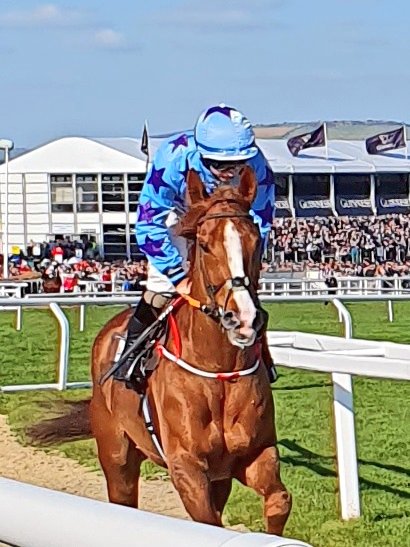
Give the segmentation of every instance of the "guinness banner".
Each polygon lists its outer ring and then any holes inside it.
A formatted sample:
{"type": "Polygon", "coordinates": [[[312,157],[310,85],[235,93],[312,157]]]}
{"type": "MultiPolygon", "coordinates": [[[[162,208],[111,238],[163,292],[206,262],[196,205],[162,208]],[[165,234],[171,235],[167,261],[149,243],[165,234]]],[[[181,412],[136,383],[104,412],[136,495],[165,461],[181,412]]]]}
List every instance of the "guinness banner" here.
{"type": "Polygon", "coordinates": [[[409,192],[409,177],[407,173],[390,173],[388,174],[379,174],[375,176],[376,180],[376,202],[378,214],[407,213],[410,213],[409,192]]]}
{"type": "Polygon", "coordinates": [[[296,217],[312,217],[317,216],[322,217],[329,216],[333,215],[330,199],[326,196],[300,196],[295,198],[296,217]]]}
{"type": "Polygon", "coordinates": [[[404,195],[400,197],[396,196],[377,196],[377,210],[378,214],[406,213],[409,213],[410,209],[410,201],[408,197],[404,195]]]}
{"type": "Polygon", "coordinates": [[[336,209],[339,215],[346,216],[367,216],[373,214],[371,203],[369,196],[354,194],[350,195],[336,195],[336,209]]]}
{"type": "Polygon", "coordinates": [[[293,177],[293,188],[295,209],[297,217],[328,216],[333,215],[330,199],[330,176],[327,174],[295,174],[293,177]]]}
{"type": "Polygon", "coordinates": [[[370,197],[370,176],[366,174],[337,174],[334,176],[335,188],[335,203],[337,214],[344,216],[363,216],[372,215],[373,213],[370,197]]]}
{"type": "Polygon", "coordinates": [[[282,196],[278,196],[275,202],[275,217],[288,217],[292,216],[290,207],[289,202],[287,198],[282,196]]]}

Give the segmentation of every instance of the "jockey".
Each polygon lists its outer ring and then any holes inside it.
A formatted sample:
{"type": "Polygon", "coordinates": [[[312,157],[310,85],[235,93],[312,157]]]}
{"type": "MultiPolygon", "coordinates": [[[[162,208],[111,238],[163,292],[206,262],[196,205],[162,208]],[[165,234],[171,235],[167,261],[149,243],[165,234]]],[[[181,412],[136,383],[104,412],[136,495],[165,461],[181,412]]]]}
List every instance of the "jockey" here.
{"type": "MultiPolygon", "coordinates": [[[[140,197],[136,223],[136,237],[138,246],[145,254],[149,263],[146,290],[137,306],[128,326],[127,339],[123,351],[123,355],[138,337],[157,318],[152,308],[162,308],[167,301],[164,295],[169,297],[176,292],[187,295],[190,291],[190,283],[187,277],[187,246],[185,238],[175,236],[174,229],[185,208],[186,177],[188,170],[193,169],[199,174],[209,194],[220,184],[235,183],[244,164],[250,165],[254,170],[258,183],[258,191],[252,207],[251,214],[258,225],[265,244],[272,225],[274,209],[274,185],[273,174],[265,158],[255,142],[255,136],[251,125],[245,116],[234,108],[221,104],[209,108],[200,115],[193,131],[180,133],[166,139],[158,149],[146,177],[140,197]]],[[[132,352],[115,372],[114,378],[125,381],[127,372],[135,359],[136,353],[132,352]]],[[[277,378],[272,362],[266,364],[271,371],[271,382],[277,378]]]]}

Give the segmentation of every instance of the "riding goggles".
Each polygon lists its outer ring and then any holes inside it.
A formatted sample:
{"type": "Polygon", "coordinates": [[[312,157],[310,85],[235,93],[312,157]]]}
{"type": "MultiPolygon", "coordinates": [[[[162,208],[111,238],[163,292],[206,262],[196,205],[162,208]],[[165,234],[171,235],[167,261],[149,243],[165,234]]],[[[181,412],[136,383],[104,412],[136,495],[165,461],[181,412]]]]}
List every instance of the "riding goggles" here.
{"type": "Polygon", "coordinates": [[[211,168],[220,172],[224,172],[232,170],[237,170],[246,164],[246,160],[242,160],[230,161],[228,160],[222,161],[206,158],[202,158],[202,162],[209,171],[211,168]]]}

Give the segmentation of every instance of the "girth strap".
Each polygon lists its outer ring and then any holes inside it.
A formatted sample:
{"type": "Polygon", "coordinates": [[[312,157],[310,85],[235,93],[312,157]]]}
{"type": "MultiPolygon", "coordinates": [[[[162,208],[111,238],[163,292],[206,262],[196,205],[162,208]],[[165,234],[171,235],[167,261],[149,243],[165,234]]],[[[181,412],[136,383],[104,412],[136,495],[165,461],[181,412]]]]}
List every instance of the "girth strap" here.
{"type": "Polygon", "coordinates": [[[142,398],[142,411],[145,424],[146,428],[151,436],[153,443],[159,454],[166,464],[167,460],[161,444],[155,432],[154,426],[152,421],[151,416],[149,405],[148,398],[146,394],[142,398]]]}

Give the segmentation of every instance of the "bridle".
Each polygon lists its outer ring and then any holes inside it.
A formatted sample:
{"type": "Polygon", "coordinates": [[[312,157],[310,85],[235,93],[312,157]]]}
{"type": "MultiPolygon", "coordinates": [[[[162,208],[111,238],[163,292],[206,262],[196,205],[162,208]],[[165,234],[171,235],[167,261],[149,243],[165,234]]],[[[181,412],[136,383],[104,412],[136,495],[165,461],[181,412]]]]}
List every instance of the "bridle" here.
{"type": "MultiPolygon", "coordinates": [[[[211,303],[204,304],[193,298],[187,295],[183,296],[189,303],[220,323],[223,328],[230,329],[239,326],[234,317],[234,313],[226,310],[227,304],[232,293],[240,291],[250,291],[251,282],[248,276],[229,278],[216,286],[211,283],[207,274],[207,270],[204,266],[204,258],[205,252],[197,242],[196,245],[196,252],[195,263],[199,264],[205,283],[206,291],[211,303]],[[216,299],[217,294],[224,289],[228,289],[223,306],[218,306],[216,299]]],[[[224,212],[207,214],[198,222],[197,226],[196,241],[198,240],[198,231],[203,224],[210,220],[221,219],[243,218],[253,222],[252,216],[248,212],[240,211],[235,212],[224,212]]],[[[213,205],[220,203],[237,203],[233,200],[225,200],[217,200],[213,205]]],[[[250,293],[253,300],[252,294],[250,293]]]]}

